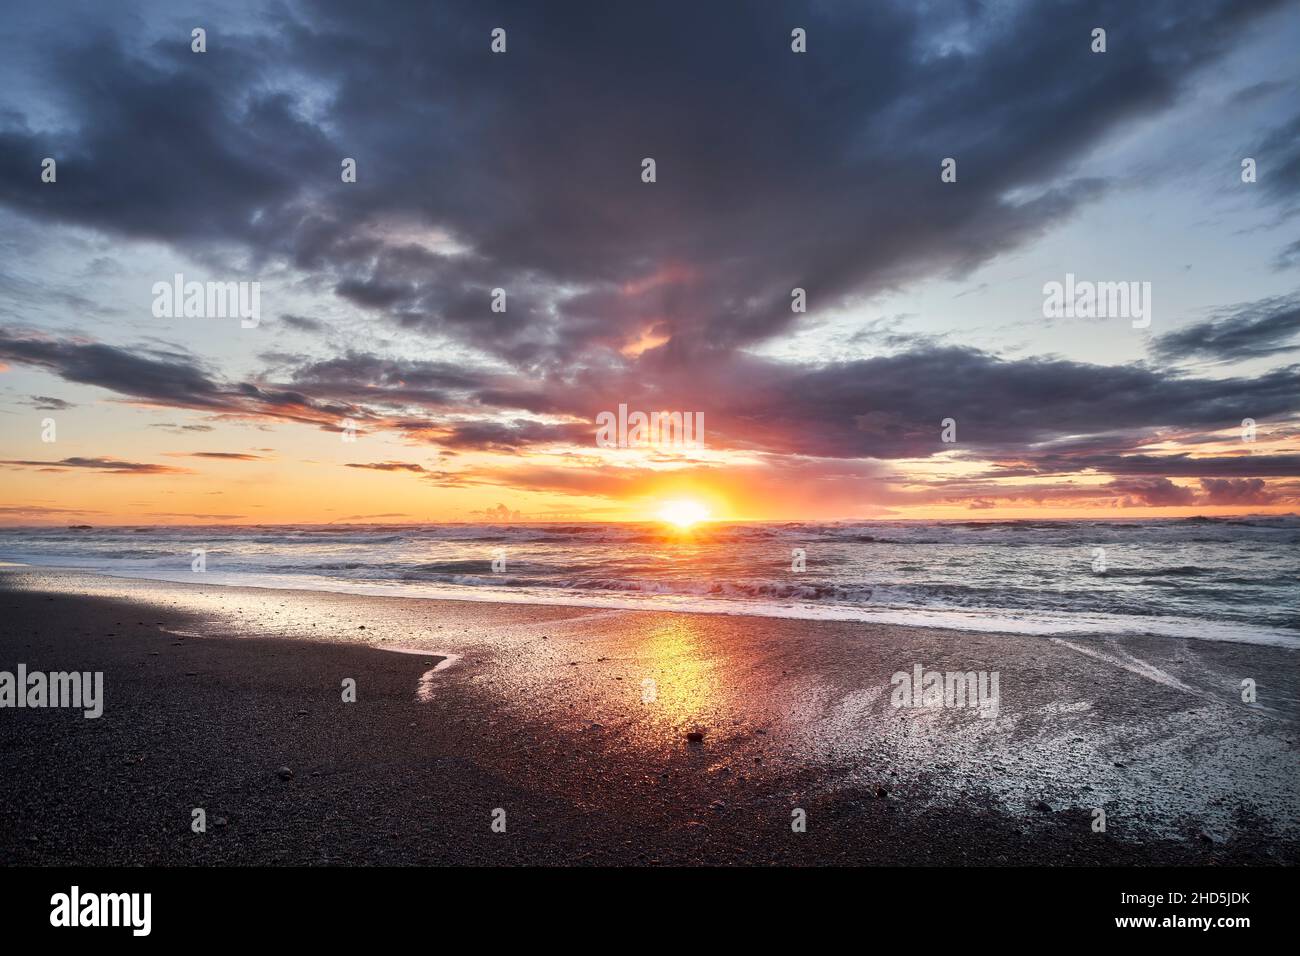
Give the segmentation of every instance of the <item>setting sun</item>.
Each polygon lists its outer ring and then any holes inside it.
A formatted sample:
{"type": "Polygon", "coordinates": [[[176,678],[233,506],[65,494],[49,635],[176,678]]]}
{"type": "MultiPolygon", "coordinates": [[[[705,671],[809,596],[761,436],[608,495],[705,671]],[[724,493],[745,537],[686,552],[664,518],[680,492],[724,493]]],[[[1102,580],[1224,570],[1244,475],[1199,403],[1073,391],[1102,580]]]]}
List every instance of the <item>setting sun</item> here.
{"type": "Polygon", "coordinates": [[[688,528],[700,521],[707,519],[709,515],[708,509],[698,502],[690,500],[674,500],[665,503],[657,514],[660,520],[674,525],[680,528],[688,528]]]}

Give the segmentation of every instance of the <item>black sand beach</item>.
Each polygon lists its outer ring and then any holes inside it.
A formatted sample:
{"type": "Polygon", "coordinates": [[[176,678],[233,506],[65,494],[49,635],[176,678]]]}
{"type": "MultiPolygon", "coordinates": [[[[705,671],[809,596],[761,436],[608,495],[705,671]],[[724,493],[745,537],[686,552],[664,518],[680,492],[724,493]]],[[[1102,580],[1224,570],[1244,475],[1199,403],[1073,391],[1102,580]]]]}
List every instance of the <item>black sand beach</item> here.
{"type": "Polygon", "coordinates": [[[1046,639],[845,623],[402,599],[120,580],[80,573],[13,568],[0,570],[0,669],[104,671],[104,716],[87,720],[76,710],[0,709],[0,859],[6,864],[1103,864],[1280,864],[1300,861],[1300,802],[1296,756],[1297,652],[1282,648],[1155,637],[1046,639]],[[996,719],[958,708],[900,709],[890,707],[891,673],[926,669],[1000,672],[1001,705],[996,719]],[[1258,703],[1241,703],[1242,678],[1258,682],[1258,703]],[[207,813],[207,833],[191,832],[194,807],[207,813]],[[358,700],[344,704],[341,683],[355,678],[358,700]],[[791,831],[794,810],[806,811],[807,832],[791,831]],[[1093,808],[1106,811],[1106,832],[1093,832],[1093,808]],[[505,810],[505,833],[492,831],[496,809],[505,810]]]}

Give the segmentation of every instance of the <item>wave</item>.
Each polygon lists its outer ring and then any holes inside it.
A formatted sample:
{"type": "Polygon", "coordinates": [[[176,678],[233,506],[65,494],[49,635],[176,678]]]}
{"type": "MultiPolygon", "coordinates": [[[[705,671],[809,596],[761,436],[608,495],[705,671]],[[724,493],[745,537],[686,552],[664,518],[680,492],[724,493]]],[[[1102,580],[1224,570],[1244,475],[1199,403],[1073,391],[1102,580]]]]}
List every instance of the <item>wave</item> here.
{"type": "Polygon", "coordinates": [[[0,560],[193,583],[191,549],[207,549],[206,583],[234,583],[474,599],[701,610],[854,620],[906,618],[907,614],[973,616],[995,621],[1052,622],[1107,621],[1107,629],[1144,629],[1154,621],[1181,619],[1184,630],[1262,625],[1294,633],[1300,625],[1300,517],[1248,515],[1167,520],[886,522],[880,521],[736,523],[702,525],[687,536],[653,523],[607,524],[565,522],[476,525],[355,525],[178,527],[97,529],[0,529],[0,560]],[[1108,571],[1093,574],[1091,566],[1097,546],[1107,548],[1108,571]],[[792,572],[792,548],[806,549],[806,572],[792,572]],[[490,571],[498,548],[506,552],[505,572],[490,571]]]}
{"type": "Polygon", "coordinates": [[[1178,566],[1176,567],[1130,568],[1116,568],[1110,567],[1098,574],[1107,577],[1127,577],[1150,578],[1173,577],[1192,577],[1210,575],[1214,575],[1218,573],[1215,569],[1192,566],[1178,566]]]}

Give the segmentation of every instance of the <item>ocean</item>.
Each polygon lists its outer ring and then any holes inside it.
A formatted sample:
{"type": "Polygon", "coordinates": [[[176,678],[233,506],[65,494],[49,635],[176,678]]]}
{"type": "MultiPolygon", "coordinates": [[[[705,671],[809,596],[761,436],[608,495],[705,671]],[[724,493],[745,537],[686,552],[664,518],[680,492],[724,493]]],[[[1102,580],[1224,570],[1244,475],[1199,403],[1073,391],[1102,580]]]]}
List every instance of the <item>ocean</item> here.
{"type": "Polygon", "coordinates": [[[0,529],[0,561],[86,570],[110,575],[195,583],[313,589],[351,593],[863,621],[1037,634],[1152,634],[1300,647],[1300,516],[1115,521],[904,521],[704,523],[682,533],[657,524],[524,523],[520,524],[183,526],[0,529]],[[200,549],[205,570],[193,570],[200,549]]]}

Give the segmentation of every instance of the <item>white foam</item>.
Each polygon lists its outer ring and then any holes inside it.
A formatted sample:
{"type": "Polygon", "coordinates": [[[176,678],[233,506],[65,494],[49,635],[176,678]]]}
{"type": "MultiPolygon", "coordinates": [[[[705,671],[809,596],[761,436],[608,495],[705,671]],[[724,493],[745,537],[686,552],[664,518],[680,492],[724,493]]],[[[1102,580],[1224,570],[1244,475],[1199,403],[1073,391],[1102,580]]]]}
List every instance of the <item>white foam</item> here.
{"type": "Polygon", "coordinates": [[[612,595],[533,587],[501,588],[420,582],[392,583],[289,574],[209,571],[201,576],[185,571],[95,569],[95,573],[111,577],[167,581],[179,583],[314,591],[400,598],[613,609],[617,610],[716,614],[806,620],[845,621],[915,627],[1048,636],[1141,634],[1300,649],[1300,634],[1259,625],[1169,617],[1079,613],[1042,610],[928,608],[823,604],[702,597],[693,595],[612,595]]]}
{"type": "Polygon", "coordinates": [[[375,645],[378,649],[395,653],[428,657],[439,656],[443,658],[438,664],[423,673],[417,683],[415,698],[417,702],[426,703],[434,699],[434,675],[438,672],[446,669],[461,660],[461,656],[444,651],[432,651],[427,649],[403,646],[385,646],[375,645]]]}

